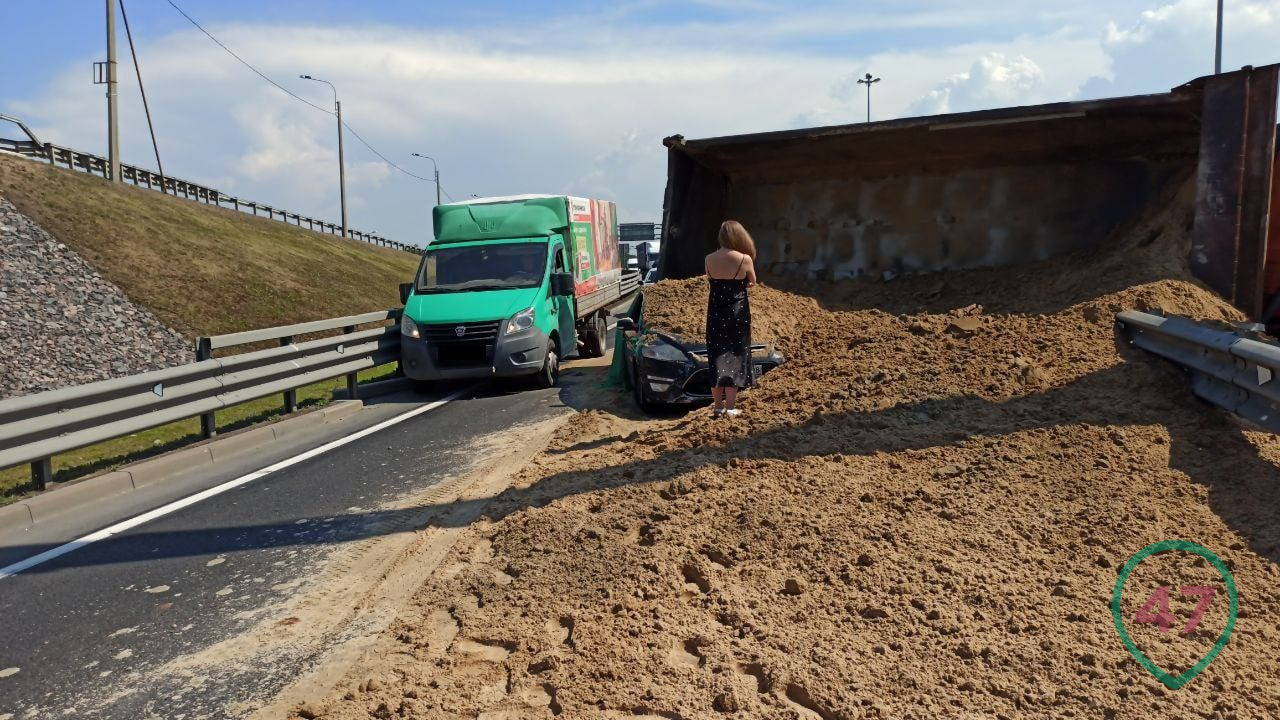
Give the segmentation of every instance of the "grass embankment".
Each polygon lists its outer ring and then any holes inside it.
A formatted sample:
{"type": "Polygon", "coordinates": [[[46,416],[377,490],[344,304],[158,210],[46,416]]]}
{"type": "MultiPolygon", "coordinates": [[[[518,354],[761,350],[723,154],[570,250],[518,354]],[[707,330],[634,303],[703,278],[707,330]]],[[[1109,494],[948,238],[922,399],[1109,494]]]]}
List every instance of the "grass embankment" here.
{"type": "Polygon", "coordinates": [[[409,280],[419,260],[416,255],[301,229],[282,223],[130,186],[113,184],[92,176],[0,154],[0,193],[48,232],[92,263],[101,275],[172,328],[191,338],[369,311],[398,305],[397,284],[409,280]]]}
{"type": "MultiPolygon", "coordinates": [[[[415,255],[309,231],[274,221],[130,186],[111,184],[98,177],[54,168],[36,162],[0,155],[0,194],[48,232],[92,263],[101,275],[171,327],[191,338],[353,314],[398,306],[397,284],[411,278],[419,259],[415,255]]],[[[189,419],[54,457],[56,480],[73,480],[199,440],[198,419],[189,419]]],[[[217,412],[219,431],[227,431],[279,417],[281,402],[276,395],[217,412]]],[[[29,470],[26,466],[0,470],[0,506],[29,492],[29,470]]],[[[325,404],[344,381],[340,378],[298,389],[299,407],[306,410],[325,404]]],[[[361,373],[362,382],[391,374],[393,365],[361,373]]]]}

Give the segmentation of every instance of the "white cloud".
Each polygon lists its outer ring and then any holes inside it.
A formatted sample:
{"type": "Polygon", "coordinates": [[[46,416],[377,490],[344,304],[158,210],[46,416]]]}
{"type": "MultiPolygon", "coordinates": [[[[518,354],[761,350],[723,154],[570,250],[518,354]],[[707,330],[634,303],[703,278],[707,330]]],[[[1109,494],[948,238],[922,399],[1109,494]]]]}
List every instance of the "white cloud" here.
{"type": "Polygon", "coordinates": [[[1044,72],[1034,61],[1024,55],[1009,57],[999,52],[992,52],[977,60],[967,72],[956,75],[933,89],[924,97],[914,103],[911,108],[913,114],[927,115],[1033,103],[1043,98],[1044,72]]]}
{"type": "MultiPolygon", "coordinates": [[[[1083,97],[1090,98],[1164,91],[1190,80],[1213,72],[1216,13],[1216,2],[1212,0],[1174,0],[1142,12],[1134,20],[1109,22],[1100,42],[1108,57],[1107,68],[1090,79],[1079,94],[1083,97]]],[[[1230,70],[1246,65],[1263,65],[1280,61],[1280,0],[1248,0],[1224,3],[1223,69],[1230,70]]]]}
{"type": "Polygon", "coordinates": [[[1060,31],[1044,36],[1021,36],[1005,43],[971,43],[921,51],[879,53],[858,62],[855,71],[840,74],[830,86],[826,98],[791,118],[791,128],[860,122],[865,118],[866,88],[855,83],[869,69],[883,81],[873,86],[873,119],[881,120],[895,117],[1071,99],[1090,76],[1106,71],[1106,57],[1096,39],[1060,31]]]}

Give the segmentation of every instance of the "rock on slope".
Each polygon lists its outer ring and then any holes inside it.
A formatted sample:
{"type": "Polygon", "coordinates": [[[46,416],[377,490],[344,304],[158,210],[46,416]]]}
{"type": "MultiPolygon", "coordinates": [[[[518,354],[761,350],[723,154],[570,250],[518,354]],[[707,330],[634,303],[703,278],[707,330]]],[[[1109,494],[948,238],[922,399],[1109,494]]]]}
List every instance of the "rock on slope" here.
{"type": "MultiPolygon", "coordinates": [[[[1280,717],[1280,568],[1280,442],[1195,401],[1182,375],[1160,361],[1117,342],[1111,315],[1122,308],[1158,308],[1216,319],[1238,319],[1234,310],[1188,278],[1189,186],[1164,211],[1141,220],[1108,248],[1023,268],[752,291],[758,328],[770,328],[789,360],[743,397],[741,419],[713,419],[705,409],[680,419],[635,424],[630,435],[609,410],[583,411],[488,509],[492,522],[478,527],[332,698],[306,708],[309,718],[457,717],[1017,718],[1280,717]],[[1119,567],[1138,549],[1164,539],[1188,539],[1210,547],[1234,570],[1241,612],[1229,645],[1207,670],[1179,692],[1166,690],[1125,651],[1113,627],[1110,600],[1119,567]]],[[[1165,667],[1184,669],[1211,647],[1225,623],[1226,602],[1220,595],[1195,634],[1160,633],[1151,625],[1129,625],[1137,642],[1165,667]]],[[[1219,583],[1187,556],[1172,555],[1142,568],[1124,594],[1125,618],[1133,616],[1155,586],[1219,583]]],[[[697,330],[704,288],[693,280],[658,284],[649,294],[651,308],[697,330]]]]}
{"type": "Polygon", "coordinates": [[[193,361],[191,345],[176,332],[167,328],[147,311],[131,303],[119,288],[103,279],[84,259],[49,235],[0,196],[0,397],[12,397],[150,370],[193,361]]]}

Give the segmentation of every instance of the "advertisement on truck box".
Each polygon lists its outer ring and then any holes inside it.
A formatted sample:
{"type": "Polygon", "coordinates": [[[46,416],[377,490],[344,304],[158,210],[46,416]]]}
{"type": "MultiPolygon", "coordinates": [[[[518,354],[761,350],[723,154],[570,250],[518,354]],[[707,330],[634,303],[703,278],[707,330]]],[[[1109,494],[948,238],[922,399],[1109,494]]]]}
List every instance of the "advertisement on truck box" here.
{"type": "Polygon", "coordinates": [[[613,202],[575,198],[569,198],[570,241],[572,248],[575,295],[580,297],[595,291],[600,285],[616,281],[620,275],[616,206],[613,202]]]}

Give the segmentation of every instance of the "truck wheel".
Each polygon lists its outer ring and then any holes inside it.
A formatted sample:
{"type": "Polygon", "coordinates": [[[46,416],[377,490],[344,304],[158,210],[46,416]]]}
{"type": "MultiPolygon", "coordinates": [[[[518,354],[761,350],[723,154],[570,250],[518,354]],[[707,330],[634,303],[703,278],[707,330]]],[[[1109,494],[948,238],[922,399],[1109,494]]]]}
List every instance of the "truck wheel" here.
{"type": "Polygon", "coordinates": [[[602,357],[605,353],[605,338],[607,331],[607,324],[602,317],[598,315],[592,318],[590,330],[584,334],[584,346],[583,353],[585,357],[602,357]]]}
{"type": "Polygon", "coordinates": [[[558,380],[559,372],[559,361],[554,341],[548,344],[546,356],[544,360],[544,365],[535,377],[535,383],[538,388],[544,389],[553,387],[558,380]]]}

